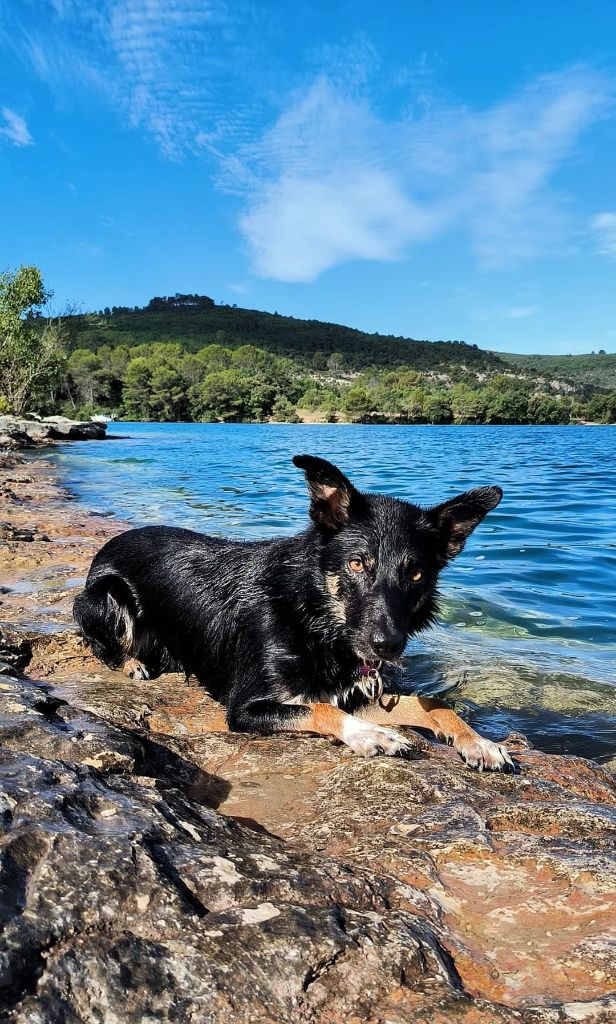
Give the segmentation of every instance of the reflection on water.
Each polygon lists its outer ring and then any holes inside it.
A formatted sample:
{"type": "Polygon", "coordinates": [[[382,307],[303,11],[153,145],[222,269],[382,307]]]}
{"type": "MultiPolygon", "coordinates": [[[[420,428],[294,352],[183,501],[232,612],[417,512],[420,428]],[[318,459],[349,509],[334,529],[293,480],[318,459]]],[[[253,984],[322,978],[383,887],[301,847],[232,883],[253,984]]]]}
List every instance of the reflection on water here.
{"type": "Polygon", "coordinates": [[[616,751],[616,477],[614,466],[614,427],[486,427],[143,424],[113,424],[108,442],[65,445],[54,457],[61,463],[68,484],[82,502],[102,513],[111,511],[137,523],[173,523],[221,535],[245,538],[294,532],[305,525],[307,501],[302,474],[290,464],[293,453],[317,453],[338,463],[360,488],[376,490],[428,504],[478,484],[499,483],[506,493],[501,506],[490,515],[442,577],[442,625],[409,645],[406,673],[409,687],[436,690],[455,688],[456,697],[473,703],[475,717],[491,730],[522,729],[543,748],[579,750],[603,756],[616,751]]]}

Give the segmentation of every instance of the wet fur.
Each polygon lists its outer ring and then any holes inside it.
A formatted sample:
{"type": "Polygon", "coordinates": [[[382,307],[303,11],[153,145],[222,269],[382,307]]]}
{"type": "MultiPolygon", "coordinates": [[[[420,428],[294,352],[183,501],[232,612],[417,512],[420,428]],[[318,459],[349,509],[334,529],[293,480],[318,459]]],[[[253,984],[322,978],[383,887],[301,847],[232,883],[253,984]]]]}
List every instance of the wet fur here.
{"type": "MultiPolygon", "coordinates": [[[[305,471],[311,500],[311,524],[297,536],[257,542],[235,542],[172,527],[149,527],[129,531],[110,540],[94,558],[83,593],[75,600],[74,615],[95,654],[111,668],[141,665],[145,679],[173,669],[194,675],[226,709],[228,724],[234,730],[267,733],[280,729],[316,726],[314,707],[333,706],[352,713],[363,710],[370,703],[358,686],[358,671],[363,659],[380,660],[377,640],[389,648],[383,662],[396,661],[409,637],[431,625],[437,612],[437,577],[449,559],[460,551],[469,533],[502,496],[498,488],[480,488],[429,510],[388,496],[361,494],[336,467],[316,457],[300,456],[293,461],[305,471]],[[349,559],[364,558],[365,572],[351,572],[349,559]],[[414,584],[411,576],[420,569],[422,581],[414,584]]],[[[330,712],[320,712],[322,722],[331,718],[330,712]]]]}

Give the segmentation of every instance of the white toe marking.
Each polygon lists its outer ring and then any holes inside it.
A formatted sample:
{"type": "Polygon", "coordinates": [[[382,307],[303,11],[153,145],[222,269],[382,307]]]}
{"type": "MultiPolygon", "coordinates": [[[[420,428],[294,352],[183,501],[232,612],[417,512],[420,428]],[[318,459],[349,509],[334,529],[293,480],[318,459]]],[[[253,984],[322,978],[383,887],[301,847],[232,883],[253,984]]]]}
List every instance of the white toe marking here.
{"type": "Polygon", "coordinates": [[[393,756],[409,753],[412,747],[403,736],[392,729],[364,722],[349,715],[344,722],[342,732],[342,741],[356,753],[366,757],[380,755],[393,756]]]}
{"type": "Polygon", "coordinates": [[[469,767],[474,767],[481,771],[486,770],[496,771],[514,769],[514,763],[505,747],[482,737],[475,737],[463,738],[457,742],[456,747],[460,755],[469,767]]]}

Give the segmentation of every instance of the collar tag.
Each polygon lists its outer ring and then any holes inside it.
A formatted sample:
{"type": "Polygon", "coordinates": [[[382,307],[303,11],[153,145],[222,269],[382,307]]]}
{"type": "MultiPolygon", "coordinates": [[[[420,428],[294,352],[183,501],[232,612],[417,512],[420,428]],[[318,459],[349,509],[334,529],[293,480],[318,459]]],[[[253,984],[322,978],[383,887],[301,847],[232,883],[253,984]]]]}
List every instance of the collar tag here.
{"type": "Polygon", "coordinates": [[[376,668],[363,663],[359,669],[360,676],[359,687],[365,695],[370,701],[375,702],[379,700],[383,693],[383,681],[380,673],[381,661],[376,668]]]}

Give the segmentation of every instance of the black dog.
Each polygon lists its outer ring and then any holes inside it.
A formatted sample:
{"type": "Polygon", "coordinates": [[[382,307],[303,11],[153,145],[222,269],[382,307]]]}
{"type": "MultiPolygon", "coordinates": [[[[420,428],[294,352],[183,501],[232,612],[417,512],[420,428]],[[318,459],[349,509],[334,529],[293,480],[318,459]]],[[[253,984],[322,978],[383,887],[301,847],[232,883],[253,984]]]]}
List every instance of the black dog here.
{"type": "Polygon", "coordinates": [[[429,626],[435,620],[438,573],[463,547],[467,537],[503,496],[498,486],[473,489],[429,510],[388,496],[359,493],[338,468],[320,458],[299,455],[292,461],[305,471],[311,500],[310,513],[313,524],[296,537],[244,543],[218,539],[183,529],[154,527],[132,530],[110,540],[94,558],[83,593],[75,600],[74,615],[95,654],[111,668],[123,667],[126,674],[147,679],[175,669],[194,675],[226,709],[229,728],[266,734],[286,729],[334,736],[362,755],[401,754],[428,744],[418,733],[406,738],[385,725],[408,725],[426,729],[453,744],[467,763],[481,769],[510,770],[513,764],[505,748],[482,738],[439,700],[383,693],[380,667],[399,659],[409,636],[429,626]]]}

